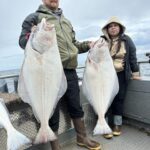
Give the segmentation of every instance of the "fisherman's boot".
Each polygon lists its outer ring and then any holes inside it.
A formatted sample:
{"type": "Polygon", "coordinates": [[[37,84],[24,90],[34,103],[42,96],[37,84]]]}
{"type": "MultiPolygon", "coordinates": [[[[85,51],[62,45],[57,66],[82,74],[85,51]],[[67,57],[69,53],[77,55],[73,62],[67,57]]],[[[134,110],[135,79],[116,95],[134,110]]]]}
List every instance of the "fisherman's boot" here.
{"type": "Polygon", "coordinates": [[[113,135],[116,136],[120,136],[121,134],[121,125],[115,125],[113,129],[113,135]]]}
{"type": "Polygon", "coordinates": [[[113,137],[113,133],[108,133],[110,134],[103,134],[103,137],[106,139],[112,139],[113,137]]]}
{"type": "Polygon", "coordinates": [[[121,134],[122,118],[123,117],[119,115],[115,115],[114,117],[114,121],[113,134],[115,136],[120,136],[121,134]]]}
{"type": "MultiPolygon", "coordinates": [[[[52,150],[61,150],[61,146],[60,148],[58,137],[56,140],[52,141],[50,141],[51,146],[52,150]]],[[[58,135],[58,132],[55,132],[56,135],[58,135]]]]}
{"type": "Polygon", "coordinates": [[[85,127],[84,122],[81,118],[77,118],[79,119],[73,119],[73,123],[77,134],[77,145],[84,147],[90,150],[99,150],[101,149],[101,145],[97,142],[88,138],[88,136],[87,136],[85,127]]]}

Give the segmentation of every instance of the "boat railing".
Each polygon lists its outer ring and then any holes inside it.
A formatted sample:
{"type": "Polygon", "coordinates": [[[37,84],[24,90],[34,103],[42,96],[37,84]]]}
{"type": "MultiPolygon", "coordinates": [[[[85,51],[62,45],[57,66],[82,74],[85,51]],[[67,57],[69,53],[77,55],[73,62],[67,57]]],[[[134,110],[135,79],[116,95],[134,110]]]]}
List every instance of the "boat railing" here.
{"type": "Polygon", "coordinates": [[[141,64],[150,63],[150,53],[145,53],[145,56],[149,57],[148,58],[148,60],[138,61],[138,64],[141,64]]]}
{"type": "MultiPolygon", "coordinates": [[[[14,72],[13,70],[11,71],[12,70],[8,71],[0,72],[0,79],[14,78],[19,76],[19,70],[15,70],[14,72]]],[[[149,60],[138,61],[139,66],[140,65],[142,64],[146,64],[150,63],[150,57],[150,53],[145,53],[145,57],[146,55],[149,59],[149,60]]],[[[80,74],[80,73],[83,74],[85,66],[78,66],[77,69],[77,73],[80,74]]],[[[78,78],[81,79],[81,77],[78,78]]]]}
{"type": "MultiPolygon", "coordinates": [[[[141,72],[142,68],[141,70],[142,65],[145,65],[150,64],[150,53],[145,53],[145,56],[149,58],[145,60],[142,60],[138,61],[138,63],[140,70],[139,68],[140,76],[142,75],[142,70],[141,72]]],[[[149,77],[150,77],[150,76],[149,75],[149,77]]]]}
{"type": "Polygon", "coordinates": [[[0,79],[1,79],[14,78],[19,76],[19,74],[9,74],[5,75],[0,75],[0,79]]]}

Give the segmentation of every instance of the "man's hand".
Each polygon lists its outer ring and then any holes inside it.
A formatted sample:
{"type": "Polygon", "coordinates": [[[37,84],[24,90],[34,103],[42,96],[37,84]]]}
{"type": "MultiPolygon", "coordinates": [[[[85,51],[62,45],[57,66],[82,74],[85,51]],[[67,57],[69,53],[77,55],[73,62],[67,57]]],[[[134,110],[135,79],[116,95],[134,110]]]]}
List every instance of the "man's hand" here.
{"type": "Polygon", "coordinates": [[[37,26],[35,25],[34,24],[31,28],[31,32],[34,32],[36,30],[37,26]]]}
{"type": "Polygon", "coordinates": [[[96,42],[97,41],[89,41],[88,45],[90,49],[93,48],[96,42]]]}

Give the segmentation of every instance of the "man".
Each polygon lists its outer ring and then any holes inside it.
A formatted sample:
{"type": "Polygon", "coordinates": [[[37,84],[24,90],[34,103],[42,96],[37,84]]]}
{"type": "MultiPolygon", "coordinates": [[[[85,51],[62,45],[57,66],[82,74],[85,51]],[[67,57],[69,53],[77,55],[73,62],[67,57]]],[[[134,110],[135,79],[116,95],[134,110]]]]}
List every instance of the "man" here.
{"type": "MultiPolygon", "coordinates": [[[[62,62],[67,80],[68,87],[66,92],[64,96],[63,97],[66,101],[67,102],[68,110],[73,121],[74,126],[77,133],[77,145],[82,146],[92,150],[99,150],[100,148],[100,144],[95,141],[89,139],[87,136],[85,128],[83,119],[82,119],[84,114],[81,106],[80,103],[79,91],[78,78],[75,70],[77,66],[77,54],[80,53],[86,52],[89,50],[90,46],[90,42],[83,42],[81,43],[75,40],[75,33],[71,24],[63,15],[62,11],[59,7],[59,0],[43,0],[43,5],[40,5],[38,9],[35,13],[31,14],[27,17],[23,23],[22,28],[22,30],[19,41],[20,46],[24,49],[28,40],[33,25],[37,25],[41,20],[43,17],[46,18],[49,23],[55,24],[56,33],[58,45],[62,62]]],[[[53,131],[57,133],[58,129],[59,119],[57,119],[59,115],[59,111],[58,107],[57,107],[55,112],[51,119],[50,118],[49,124],[53,131]]],[[[58,139],[54,141],[51,141],[51,144],[52,150],[60,150],[58,139]]]]}

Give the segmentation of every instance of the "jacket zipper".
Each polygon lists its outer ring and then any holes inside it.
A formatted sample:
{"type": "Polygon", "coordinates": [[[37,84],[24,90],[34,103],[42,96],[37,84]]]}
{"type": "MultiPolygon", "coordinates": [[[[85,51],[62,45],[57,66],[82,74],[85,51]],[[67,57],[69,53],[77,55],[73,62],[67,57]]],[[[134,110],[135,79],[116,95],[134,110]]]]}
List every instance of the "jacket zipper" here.
{"type": "Polygon", "coordinates": [[[65,64],[64,68],[66,68],[68,65],[71,59],[71,53],[70,55],[69,45],[66,38],[65,32],[63,28],[60,20],[62,18],[59,18],[59,22],[61,29],[62,32],[65,38],[67,48],[68,54],[68,56],[69,54],[68,59],[65,64]]]}

